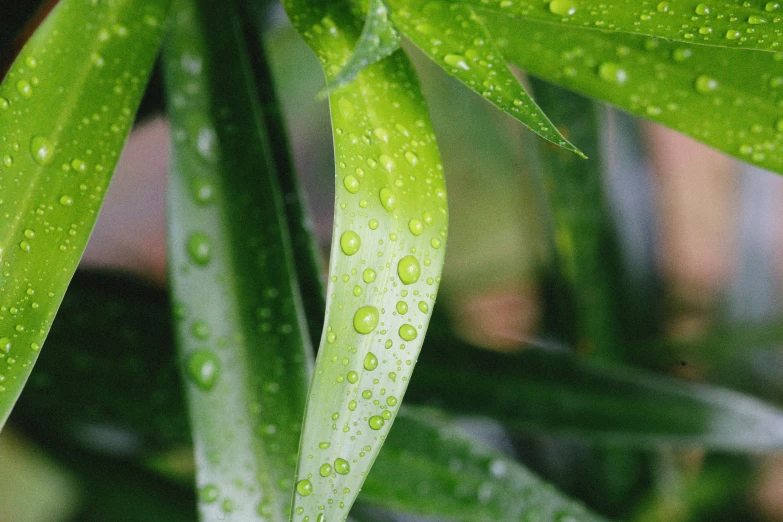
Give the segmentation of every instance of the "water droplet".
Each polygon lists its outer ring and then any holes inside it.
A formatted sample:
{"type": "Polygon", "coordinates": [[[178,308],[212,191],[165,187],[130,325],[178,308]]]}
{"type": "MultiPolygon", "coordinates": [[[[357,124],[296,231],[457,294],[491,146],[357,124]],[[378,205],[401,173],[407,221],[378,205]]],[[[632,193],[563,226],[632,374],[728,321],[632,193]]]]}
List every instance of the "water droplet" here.
{"type": "Polygon", "coordinates": [[[204,391],[208,391],[213,388],[218,378],[220,371],[220,362],[216,355],[210,351],[205,349],[200,349],[193,352],[188,358],[187,364],[188,374],[194,384],[204,391]]]}
{"type": "Polygon", "coordinates": [[[726,39],[733,40],[740,38],[741,34],[739,30],[733,29],[731,29],[726,32],[725,37],[726,39]]]}
{"type": "Polygon", "coordinates": [[[627,81],[627,72],[617,64],[612,62],[604,62],[599,66],[598,71],[599,77],[606,82],[615,83],[622,85],[627,81]]]}
{"type": "Polygon", "coordinates": [[[215,191],[212,182],[205,178],[201,177],[197,177],[192,180],[191,185],[191,189],[193,197],[196,203],[201,205],[205,205],[209,203],[213,200],[215,191]]]}
{"type": "Polygon", "coordinates": [[[7,354],[10,353],[12,345],[10,339],[6,337],[2,337],[4,338],[0,338],[0,352],[3,352],[7,354]]]}
{"type": "Polygon", "coordinates": [[[363,398],[368,400],[372,398],[373,394],[371,390],[365,390],[362,392],[362,396],[363,398]]]}
{"type": "Polygon", "coordinates": [[[353,320],[354,329],[360,334],[366,335],[372,333],[378,324],[379,318],[379,313],[377,308],[373,306],[363,306],[356,311],[353,320]]]}
{"type": "Polygon", "coordinates": [[[350,463],[346,460],[341,458],[337,458],[334,463],[334,471],[339,474],[343,475],[347,475],[350,471],[350,463]]]}
{"type": "Polygon", "coordinates": [[[73,199],[70,195],[64,195],[59,198],[59,201],[60,205],[67,206],[71,206],[73,203],[73,199]]]}
{"type": "Polygon", "coordinates": [[[419,159],[417,155],[413,152],[409,151],[405,153],[405,157],[408,162],[411,166],[416,166],[419,160],[419,159]]]}
{"type": "Polygon", "coordinates": [[[409,221],[408,225],[410,232],[416,236],[421,235],[424,231],[424,224],[418,219],[414,218],[409,221]]]}
{"type": "Polygon", "coordinates": [[[52,162],[54,154],[54,147],[51,141],[47,138],[43,136],[34,136],[30,142],[30,151],[32,156],[36,163],[43,166],[50,164],[52,162]]]}
{"type": "Polygon", "coordinates": [[[387,212],[392,212],[396,206],[396,195],[390,188],[385,187],[380,190],[379,195],[380,201],[382,205],[387,212]]]}
{"type": "Polygon", "coordinates": [[[397,405],[398,401],[398,399],[397,398],[393,396],[389,396],[386,401],[388,405],[393,407],[397,405]]]}
{"type": "Polygon", "coordinates": [[[448,65],[455,68],[460,69],[465,71],[470,70],[470,67],[465,60],[465,57],[457,54],[447,54],[444,58],[444,62],[448,65]]]}
{"type": "Polygon", "coordinates": [[[701,3],[696,6],[695,11],[696,14],[701,16],[709,14],[710,12],[709,6],[703,3],[701,3]]]}
{"type": "Polygon", "coordinates": [[[30,83],[25,80],[21,80],[16,83],[16,88],[20,95],[21,95],[25,98],[29,98],[33,96],[33,91],[30,83]]]}
{"type": "Polygon", "coordinates": [[[766,19],[760,16],[756,15],[753,15],[748,17],[748,23],[752,25],[758,25],[766,23],[767,21],[766,19]]]}
{"type": "Polygon", "coordinates": [[[371,219],[369,223],[369,227],[371,230],[375,230],[378,228],[379,224],[378,220],[374,219],[371,219]]]}
{"type": "Polygon", "coordinates": [[[657,11],[663,13],[669,12],[670,6],[669,2],[664,1],[657,3],[657,11]]]}
{"type": "Polygon", "coordinates": [[[385,422],[383,418],[380,416],[376,415],[371,417],[370,418],[368,423],[371,429],[375,430],[379,430],[384,426],[385,422]]]}
{"type": "Polygon", "coordinates": [[[409,255],[400,260],[398,264],[398,274],[403,284],[408,285],[412,284],[418,281],[421,273],[420,263],[416,257],[409,255]]]}
{"type": "Polygon", "coordinates": [[[376,369],[378,365],[378,360],[376,356],[372,352],[368,352],[365,357],[364,362],[364,368],[369,371],[372,371],[376,369]]]}
{"type": "Polygon", "coordinates": [[[214,485],[208,484],[199,489],[198,495],[199,499],[202,503],[211,503],[215,502],[218,498],[219,494],[218,488],[214,485]]]}
{"type": "Polygon", "coordinates": [[[320,467],[319,474],[323,477],[327,477],[331,475],[332,471],[332,467],[330,464],[326,463],[320,467]]]}
{"type": "Polygon", "coordinates": [[[359,190],[360,184],[358,179],[354,176],[349,174],[350,175],[345,176],[343,180],[346,190],[352,194],[356,194],[359,190]]]}
{"type": "Polygon", "coordinates": [[[355,410],[357,406],[357,402],[355,400],[351,400],[348,405],[348,409],[351,411],[353,411],[355,410]]]}
{"type": "Polygon", "coordinates": [[[341,235],[340,242],[341,249],[345,255],[351,256],[355,254],[359,251],[361,245],[361,241],[360,237],[356,232],[352,231],[346,231],[341,235]]]}
{"type": "Polygon", "coordinates": [[[692,50],[687,48],[677,48],[672,53],[672,57],[674,61],[679,62],[683,62],[692,56],[692,50]]]}
{"type": "Polygon", "coordinates": [[[418,306],[419,310],[423,313],[428,313],[429,308],[428,304],[424,301],[420,301],[418,304],[418,306]]]}
{"type": "Polygon", "coordinates": [[[0,110],[6,110],[9,108],[10,104],[8,100],[6,98],[0,97],[0,110]]]}
{"type": "Polygon", "coordinates": [[[412,341],[417,338],[417,333],[416,328],[409,324],[403,324],[399,329],[399,334],[401,338],[407,341],[412,341]]]}
{"type": "Polygon", "coordinates": [[[406,314],[408,310],[408,306],[406,302],[404,301],[399,301],[396,306],[396,309],[398,313],[402,315],[406,314]]]}
{"type": "Polygon", "coordinates": [[[768,12],[773,12],[779,9],[780,7],[780,3],[778,2],[768,2],[765,6],[765,10],[768,12]]]}
{"type": "Polygon", "coordinates": [[[430,243],[433,248],[438,249],[442,246],[441,240],[437,238],[432,238],[432,239],[430,243]]]}
{"type": "Polygon", "coordinates": [[[312,487],[312,483],[307,479],[303,479],[297,483],[296,488],[298,494],[302,496],[309,496],[312,492],[313,488],[312,487]]]}
{"type": "Polygon", "coordinates": [[[388,132],[386,129],[382,128],[379,127],[374,130],[373,133],[377,138],[386,143],[388,143],[389,137],[388,132]]]}
{"type": "Polygon", "coordinates": [[[776,130],[779,132],[783,132],[783,119],[781,119],[776,122],[776,130]]]}
{"type": "Polygon", "coordinates": [[[714,91],[718,88],[718,83],[715,79],[705,75],[700,75],[696,80],[694,84],[696,91],[702,94],[706,94],[710,93],[714,91]]]}
{"type": "Polygon", "coordinates": [[[3,156],[3,164],[5,167],[9,167],[13,166],[14,161],[12,156],[7,154],[3,156]]]}
{"type": "Polygon", "coordinates": [[[209,338],[211,334],[211,328],[206,322],[202,321],[196,321],[193,325],[191,330],[194,336],[198,339],[205,340],[209,338]]]}
{"type": "Polygon", "coordinates": [[[561,16],[569,16],[574,14],[577,10],[577,6],[575,2],[571,0],[552,0],[549,4],[549,9],[551,13],[561,16]]]}
{"type": "Polygon", "coordinates": [[[211,259],[211,240],[206,234],[198,232],[190,235],[187,242],[187,247],[188,253],[192,261],[195,263],[203,266],[208,264],[211,259]]]}
{"type": "Polygon", "coordinates": [[[355,371],[350,371],[347,376],[347,379],[349,383],[354,384],[358,381],[359,376],[357,372],[355,371]]]}
{"type": "Polygon", "coordinates": [[[319,448],[323,450],[329,449],[328,448],[332,445],[328,442],[323,442],[319,443],[319,448]]]}
{"type": "Polygon", "coordinates": [[[363,275],[363,279],[366,283],[370,283],[375,281],[377,274],[375,270],[371,268],[368,268],[364,270],[363,275]]]}
{"type": "Polygon", "coordinates": [[[31,250],[31,246],[29,242],[27,241],[21,241],[19,244],[20,249],[25,252],[29,253],[31,250]]]}

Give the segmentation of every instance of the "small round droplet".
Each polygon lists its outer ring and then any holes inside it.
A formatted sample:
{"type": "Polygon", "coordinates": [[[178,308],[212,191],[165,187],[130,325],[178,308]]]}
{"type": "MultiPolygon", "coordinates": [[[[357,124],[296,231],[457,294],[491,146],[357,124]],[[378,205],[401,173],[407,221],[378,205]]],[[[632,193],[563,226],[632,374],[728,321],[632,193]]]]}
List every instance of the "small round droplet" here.
{"type": "Polygon", "coordinates": [[[709,6],[703,3],[701,3],[696,6],[695,11],[696,14],[701,16],[709,14],[710,12],[709,6]]]}
{"type": "Polygon", "coordinates": [[[373,219],[369,221],[369,227],[371,230],[375,230],[379,227],[379,223],[378,220],[374,219],[373,219]]]}
{"type": "Polygon", "coordinates": [[[571,0],[552,0],[549,4],[549,9],[551,13],[561,16],[569,16],[574,14],[577,10],[577,6],[575,2],[571,0]]]}
{"type": "Polygon", "coordinates": [[[347,376],[347,379],[349,383],[354,384],[357,382],[359,377],[357,372],[355,371],[350,371],[347,376]]]}
{"type": "Polygon", "coordinates": [[[309,496],[312,492],[313,488],[312,487],[312,483],[307,479],[303,479],[297,483],[296,488],[298,494],[302,496],[309,496]]]}
{"type": "Polygon", "coordinates": [[[448,65],[454,68],[463,70],[465,71],[470,70],[470,67],[466,61],[465,57],[461,55],[455,54],[447,54],[444,58],[444,62],[448,65]]]}
{"type": "Polygon", "coordinates": [[[379,313],[377,308],[373,306],[363,306],[356,311],[353,320],[354,329],[360,334],[366,335],[372,333],[376,327],[379,321],[379,313]]]}
{"type": "Polygon", "coordinates": [[[408,306],[406,302],[404,301],[399,301],[396,306],[396,309],[399,314],[403,315],[407,313],[408,311],[408,306]]]}
{"type": "Polygon", "coordinates": [[[371,429],[375,430],[379,430],[384,426],[385,422],[383,418],[380,416],[376,415],[371,417],[370,418],[368,423],[371,429]]]}
{"type": "Polygon", "coordinates": [[[403,284],[408,285],[418,282],[421,272],[420,263],[416,257],[409,255],[400,260],[398,264],[398,274],[403,284]]]}
{"type": "Polygon", "coordinates": [[[64,195],[59,198],[59,201],[60,205],[67,206],[71,206],[73,203],[73,199],[70,195],[64,195]]]}
{"type": "Polygon", "coordinates": [[[740,31],[735,29],[731,29],[726,32],[725,37],[726,39],[733,40],[739,39],[741,35],[740,31]]]}
{"type": "Polygon", "coordinates": [[[36,136],[31,139],[30,146],[30,152],[35,162],[43,166],[50,164],[52,162],[54,154],[54,147],[51,141],[47,138],[43,136],[36,136]]]}
{"type": "Polygon", "coordinates": [[[398,399],[397,398],[393,396],[389,396],[386,401],[388,405],[393,407],[397,405],[398,401],[398,399]]]}
{"type": "Polygon", "coordinates": [[[670,6],[669,2],[664,1],[657,3],[657,11],[663,13],[669,12],[670,6]]]}
{"type": "Polygon", "coordinates": [[[411,166],[414,166],[418,164],[419,159],[417,155],[413,152],[409,151],[405,153],[405,157],[408,162],[411,166]]]}
{"type": "Polygon", "coordinates": [[[320,467],[319,474],[323,477],[327,477],[331,475],[332,471],[332,467],[330,464],[326,463],[320,467]]]}
{"type": "Polygon", "coordinates": [[[21,80],[16,83],[16,88],[18,93],[25,98],[31,98],[33,94],[32,88],[29,82],[25,80],[21,80]]]}
{"type": "Polygon", "coordinates": [[[430,243],[433,248],[438,249],[442,246],[442,243],[440,239],[438,238],[432,238],[431,242],[430,243]]]}
{"type": "Polygon", "coordinates": [[[399,330],[399,334],[401,338],[407,341],[412,341],[417,338],[417,333],[416,328],[409,324],[403,324],[399,330]]]}
{"type": "Polygon", "coordinates": [[[694,85],[697,92],[702,94],[706,94],[710,93],[714,91],[718,88],[719,83],[715,79],[705,75],[700,75],[696,80],[694,85]]]}
{"type": "Polygon", "coordinates": [[[364,270],[363,275],[363,279],[365,283],[370,283],[375,281],[377,276],[377,274],[375,270],[371,268],[368,268],[364,270]]]}
{"type": "Polygon", "coordinates": [[[359,180],[355,176],[351,175],[348,175],[343,178],[343,183],[347,191],[352,194],[356,194],[359,190],[360,186],[359,180]]]}
{"type": "Polygon", "coordinates": [[[204,391],[208,391],[213,388],[219,376],[220,370],[220,362],[214,353],[209,350],[204,349],[200,349],[193,352],[188,358],[187,364],[188,374],[194,384],[204,391]]]}
{"type": "Polygon", "coordinates": [[[337,458],[334,463],[334,471],[339,474],[343,475],[347,475],[350,471],[350,463],[346,460],[341,458],[337,458]]]}
{"type": "Polygon", "coordinates": [[[329,449],[328,448],[332,445],[328,442],[323,442],[319,443],[319,448],[323,450],[329,449]]]}
{"type": "Polygon", "coordinates": [[[424,301],[420,301],[418,304],[418,306],[419,310],[423,313],[428,313],[429,309],[429,305],[424,301]]]}
{"type": "Polygon", "coordinates": [[[208,264],[211,259],[211,240],[205,233],[192,233],[188,239],[187,246],[188,253],[192,261],[197,264],[203,266],[208,264]]]}
{"type": "Polygon", "coordinates": [[[199,499],[202,503],[211,503],[215,502],[218,498],[219,492],[218,488],[214,485],[208,484],[199,489],[198,495],[199,499]]]}
{"type": "Polygon", "coordinates": [[[205,205],[210,203],[214,199],[215,191],[214,186],[212,182],[202,177],[194,178],[191,184],[191,192],[196,203],[200,205],[205,205]]]}
{"type": "Polygon", "coordinates": [[[396,194],[392,190],[387,187],[385,187],[380,190],[379,194],[379,198],[382,205],[387,212],[391,212],[395,209],[396,205],[396,194]]]}
{"type": "Polygon", "coordinates": [[[599,66],[598,71],[599,77],[604,81],[621,85],[627,81],[627,72],[617,64],[612,62],[604,62],[599,66]]]}
{"type": "Polygon", "coordinates": [[[10,339],[7,337],[2,337],[4,338],[0,338],[0,352],[8,354],[11,350],[12,345],[10,339]]]}
{"type": "Polygon", "coordinates": [[[340,242],[341,249],[345,255],[351,256],[355,254],[359,251],[361,244],[361,238],[356,232],[352,231],[346,231],[341,235],[340,242]]]}
{"type": "Polygon", "coordinates": [[[421,235],[424,231],[424,225],[421,220],[415,218],[410,220],[408,225],[410,232],[416,236],[421,235]]]}
{"type": "Polygon", "coordinates": [[[376,356],[372,352],[368,352],[365,357],[364,364],[364,368],[369,371],[375,370],[378,365],[378,360],[376,356]]]}

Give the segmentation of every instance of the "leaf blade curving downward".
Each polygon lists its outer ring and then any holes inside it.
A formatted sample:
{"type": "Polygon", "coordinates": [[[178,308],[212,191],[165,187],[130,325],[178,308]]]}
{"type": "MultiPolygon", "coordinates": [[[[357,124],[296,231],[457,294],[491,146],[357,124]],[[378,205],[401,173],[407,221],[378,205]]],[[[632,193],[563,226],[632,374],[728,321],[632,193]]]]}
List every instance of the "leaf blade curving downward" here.
{"type": "Polygon", "coordinates": [[[286,215],[273,154],[269,141],[250,64],[238,1],[177,0],[177,14],[164,56],[173,139],[172,173],[169,184],[169,256],[181,366],[191,414],[202,520],[287,521],[306,389],[310,373],[310,344],[296,277],[286,215]]]}
{"type": "Polygon", "coordinates": [[[583,157],[582,152],[563,137],[554,125],[537,105],[509,69],[500,51],[471,6],[455,4],[450,5],[442,0],[424,3],[413,0],[388,0],[392,8],[392,19],[400,31],[445,71],[458,79],[472,90],[543,138],[583,157]]]}
{"type": "MultiPolygon", "coordinates": [[[[441,273],[447,229],[446,193],[438,150],[415,75],[401,50],[363,70],[353,82],[330,96],[335,141],[337,190],[326,320],[304,420],[293,520],[342,520],[346,516],[388,432],[416,360],[428,324],[441,273]]],[[[292,0],[284,3],[293,23],[322,61],[328,79],[334,74],[332,65],[338,65],[348,58],[360,31],[360,16],[348,2],[330,2],[327,6],[292,0]]]]}
{"type": "Polygon", "coordinates": [[[70,280],[84,250],[112,174],[128,134],[161,41],[169,0],[127,0],[94,4],[81,0],[63,0],[50,14],[23,49],[0,87],[0,207],[0,255],[4,267],[0,282],[0,425],[4,424],[31,371],[70,280]]]}

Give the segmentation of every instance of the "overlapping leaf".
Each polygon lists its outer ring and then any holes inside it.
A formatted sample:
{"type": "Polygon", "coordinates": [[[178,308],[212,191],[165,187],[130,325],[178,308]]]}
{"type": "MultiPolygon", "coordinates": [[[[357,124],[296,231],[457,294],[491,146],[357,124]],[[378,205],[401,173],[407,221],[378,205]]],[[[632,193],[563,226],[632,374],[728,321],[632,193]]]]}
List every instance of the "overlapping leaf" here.
{"type": "Polygon", "coordinates": [[[402,32],[437,64],[500,109],[517,119],[540,136],[577,154],[582,155],[580,151],[565,139],[535,103],[508,68],[499,49],[471,7],[438,1],[424,3],[413,0],[388,0],[392,10],[392,20],[402,32]]]}
{"type": "MultiPolygon", "coordinates": [[[[534,0],[445,0],[454,4],[463,4],[524,19],[603,31],[634,33],[691,43],[728,47],[759,49],[767,51],[779,51],[783,42],[783,6],[776,1],[741,2],[737,0],[670,0],[652,1],[622,0],[552,0],[545,2],[534,0]]],[[[562,34],[558,39],[566,41],[562,34]]]]}
{"type": "Polygon", "coordinates": [[[205,520],[287,520],[308,377],[310,346],[293,263],[292,252],[275,159],[271,151],[250,63],[237,2],[177,1],[177,14],[164,56],[173,139],[172,175],[169,184],[169,252],[182,371],[185,377],[194,434],[201,517],[205,520]]]}
{"type": "MultiPolygon", "coordinates": [[[[301,445],[293,520],[342,519],[347,514],[390,428],[420,350],[440,280],[447,229],[446,193],[438,151],[415,74],[400,51],[364,69],[353,82],[330,95],[337,167],[335,219],[325,328],[310,389],[301,445]]],[[[284,3],[294,25],[321,60],[329,81],[349,57],[361,30],[361,12],[350,2],[313,3],[293,0],[284,3]]]]}
{"type": "Polygon", "coordinates": [[[169,0],[125,0],[95,4],[77,0],[62,0],[31,38],[0,86],[0,258],[4,267],[0,278],[0,427],[4,423],[31,371],[68,284],[82,254],[144,90],[161,38],[169,0]]]}
{"type": "Polygon", "coordinates": [[[501,15],[484,12],[484,20],[499,44],[505,58],[531,74],[617,106],[631,113],[664,124],[739,158],[774,171],[783,172],[783,66],[779,54],[701,46],[628,35],[603,33],[547,24],[520,21],[501,15]]]}

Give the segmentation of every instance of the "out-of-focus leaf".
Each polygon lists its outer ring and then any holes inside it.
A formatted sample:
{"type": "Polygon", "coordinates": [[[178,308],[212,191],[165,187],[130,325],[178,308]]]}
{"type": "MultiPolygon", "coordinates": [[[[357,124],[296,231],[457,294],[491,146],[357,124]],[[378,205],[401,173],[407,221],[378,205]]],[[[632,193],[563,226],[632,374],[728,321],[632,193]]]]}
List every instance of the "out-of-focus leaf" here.
{"type": "Polygon", "coordinates": [[[596,108],[594,103],[574,93],[563,90],[545,82],[533,81],[532,87],[541,108],[563,125],[564,132],[586,150],[591,159],[584,161],[542,141],[539,149],[540,171],[547,200],[557,267],[569,291],[561,293],[573,296],[576,310],[576,334],[573,340],[578,351],[608,359],[618,359],[621,353],[617,307],[619,302],[616,289],[620,288],[614,276],[618,263],[612,261],[610,254],[614,251],[619,257],[619,251],[612,248],[610,215],[604,196],[596,108]]]}
{"type": "Polygon", "coordinates": [[[707,385],[682,381],[616,365],[583,363],[570,354],[538,349],[528,349],[517,355],[493,354],[446,339],[443,347],[432,344],[420,357],[419,370],[409,389],[410,400],[435,404],[449,411],[492,416],[509,425],[523,429],[577,436],[602,444],[644,448],[653,448],[661,445],[710,448],[737,451],[768,451],[783,448],[783,411],[746,395],[707,385]]]}
{"type": "Polygon", "coordinates": [[[82,254],[139,103],[161,39],[169,0],[129,0],[94,4],[80,0],[62,0],[20,53],[0,87],[0,188],[2,212],[0,219],[0,255],[3,265],[0,286],[0,424],[4,424],[31,371],[63,295],[82,254]]]}
{"type": "Polygon", "coordinates": [[[442,0],[423,3],[415,0],[389,0],[392,9],[392,20],[401,32],[442,68],[503,111],[515,118],[540,136],[581,156],[582,152],[566,140],[533,100],[508,68],[499,49],[471,7],[457,4],[450,5],[442,0]]]}
{"type": "Polygon", "coordinates": [[[400,37],[397,31],[389,19],[389,10],[383,0],[369,0],[366,20],[362,32],[349,60],[332,79],[328,89],[332,91],[352,81],[358,73],[369,65],[378,61],[390,55],[400,47],[400,37]]]}
{"type": "Polygon", "coordinates": [[[309,370],[310,346],[293,263],[288,227],[274,160],[260,108],[252,71],[237,2],[176,1],[177,12],[164,56],[173,139],[172,175],[169,184],[169,251],[178,339],[193,427],[201,519],[287,521],[309,370]]]}
{"type": "MultiPolygon", "coordinates": [[[[361,71],[353,82],[330,95],[337,167],[334,241],[332,246],[326,320],[308,401],[301,444],[293,521],[324,515],[328,521],[345,517],[385,439],[406,388],[425,335],[440,280],[447,229],[446,192],[438,150],[415,74],[400,50],[361,71]]],[[[284,3],[292,22],[321,60],[329,81],[348,58],[361,31],[361,12],[350,1],[315,3],[293,0],[284,3]]]]}
{"type": "MultiPolygon", "coordinates": [[[[783,9],[779,2],[740,2],[736,0],[712,0],[701,2],[697,0],[669,0],[641,2],[634,0],[616,0],[609,2],[598,0],[551,0],[547,2],[532,0],[444,0],[456,4],[466,4],[485,10],[504,14],[527,20],[545,22],[553,26],[553,34],[558,34],[560,27],[566,26],[612,32],[633,33],[704,45],[779,51],[783,42],[783,32],[781,24],[783,9]]],[[[526,41],[529,37],[523,32],[519,32],[520,41],[526,41]]],[[[565,42],[568,38],[562,34],[557,39],[565,42]]]]}
{"type": "Polygon", "coordinates": [[[663,124],[741,159],[778,172],[783,172],[783,156],[779,152],[783,146],[783,71],[779,55],[765,52],[708,47],[622,34],[610,34],[554,25],[521,21],[493,13],[484,13],[484,21],[498,43],[505,58],[531,74],[597,99],[611,103],[631,113],[663,124]]]}
{"type": "Polygon", "coordinates": [[[359,500],[383,507],[466,522],[483,522],[531,520],[577,520],[585,522],[603,520],[549,486],[514,460],[481,445],[464,434],[438,410],[408,406],[400,412],[395,426],[362,490],[359,500]]]}

